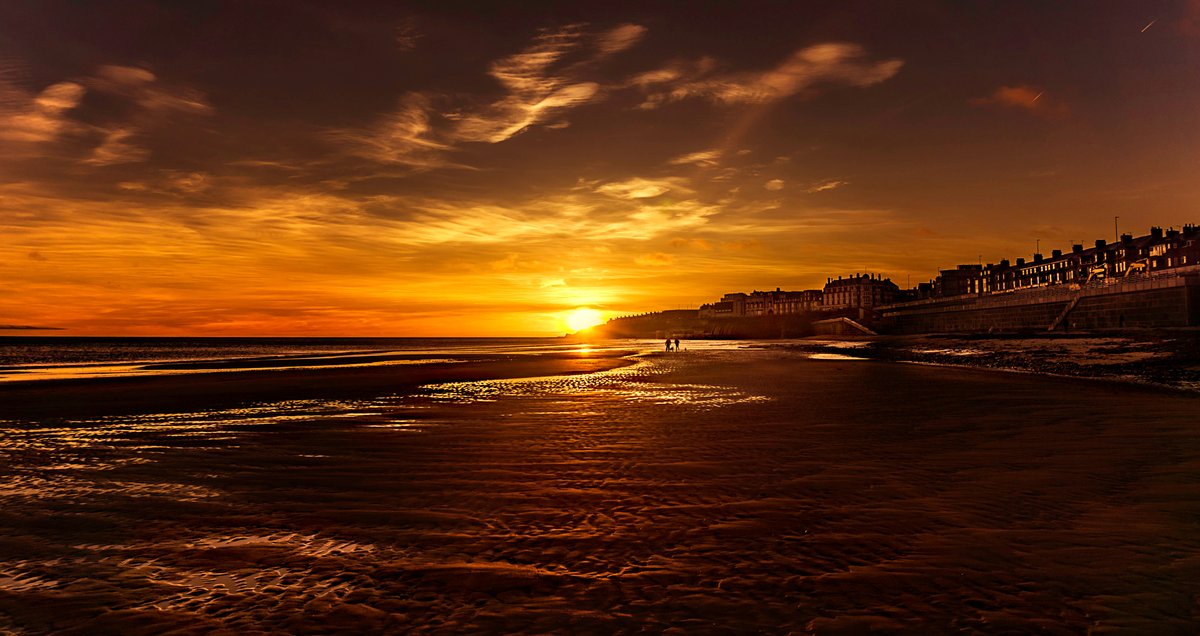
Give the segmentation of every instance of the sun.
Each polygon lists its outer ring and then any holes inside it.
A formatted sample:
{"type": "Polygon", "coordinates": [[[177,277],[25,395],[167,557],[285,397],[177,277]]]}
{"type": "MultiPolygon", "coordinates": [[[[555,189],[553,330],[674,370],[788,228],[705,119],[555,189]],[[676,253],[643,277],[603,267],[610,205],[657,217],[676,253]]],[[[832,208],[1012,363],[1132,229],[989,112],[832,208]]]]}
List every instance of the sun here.
{"type": "Polygon", "coordinates": [[[580,331],[603,323],[604,319],[600,311],[588,308],[578,308],[567,313],[565,317],[565,322],[572,331],[580,331]]]}

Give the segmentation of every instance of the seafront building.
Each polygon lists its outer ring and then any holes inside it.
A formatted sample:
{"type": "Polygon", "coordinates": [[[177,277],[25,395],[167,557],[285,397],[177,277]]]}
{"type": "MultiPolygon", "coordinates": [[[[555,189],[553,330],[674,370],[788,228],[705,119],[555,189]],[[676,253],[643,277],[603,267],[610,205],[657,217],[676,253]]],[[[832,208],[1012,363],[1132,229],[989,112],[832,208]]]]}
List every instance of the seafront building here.
{"type": "Polygon", "coordinates": [[[1123,234],[1113,243],[1097,239],[1091,248],[1077,242],[1069,249],[985,264],[965,264],[940,271],[934,279],[903,290],[881,274],[870,274],[830,277],[822,290],[733,292],[700,307],[696,315],[703,319],[739,318],[809,314],[816,322],[854,319],[887,330],[905,332],[1044,328],[1048,329],[1200,326],[1200,226],[1186,225],[1181,229],[1152,227],[1146,236],[1123,234]]]}

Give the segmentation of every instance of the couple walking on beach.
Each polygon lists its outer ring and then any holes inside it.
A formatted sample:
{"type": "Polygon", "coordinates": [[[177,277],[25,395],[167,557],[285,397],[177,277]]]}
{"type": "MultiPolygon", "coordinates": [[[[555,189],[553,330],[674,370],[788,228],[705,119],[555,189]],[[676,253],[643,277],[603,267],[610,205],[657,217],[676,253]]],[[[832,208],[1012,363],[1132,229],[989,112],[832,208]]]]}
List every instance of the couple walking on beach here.
{"type": "MultiPolygon", "coordinates": [[[[667,352],[672,351],[672,339],[668,338],[665,341],[665,347],[667,352]]],[[[680,351],[680,341],[677,337],[673,342],[675,351],[680,351]]]]}

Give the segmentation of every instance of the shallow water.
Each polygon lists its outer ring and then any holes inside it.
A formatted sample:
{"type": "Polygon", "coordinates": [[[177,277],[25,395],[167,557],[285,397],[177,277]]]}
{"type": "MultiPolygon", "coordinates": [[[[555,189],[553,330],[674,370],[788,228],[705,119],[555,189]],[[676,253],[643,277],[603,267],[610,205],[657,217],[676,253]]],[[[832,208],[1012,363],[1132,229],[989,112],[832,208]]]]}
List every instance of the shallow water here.
{"type": "Polygon", "coordinates": [[[582,353],[645,346],[645,341],[608,341],[590,344],[566,341],[560,338],[402,338],[382,339],[330,338],[92,338],[53,337],[0,337],[0,382],[15,381],[78,379],[306,368],[334,368],[451,362],[490,356],[582,353]]]}

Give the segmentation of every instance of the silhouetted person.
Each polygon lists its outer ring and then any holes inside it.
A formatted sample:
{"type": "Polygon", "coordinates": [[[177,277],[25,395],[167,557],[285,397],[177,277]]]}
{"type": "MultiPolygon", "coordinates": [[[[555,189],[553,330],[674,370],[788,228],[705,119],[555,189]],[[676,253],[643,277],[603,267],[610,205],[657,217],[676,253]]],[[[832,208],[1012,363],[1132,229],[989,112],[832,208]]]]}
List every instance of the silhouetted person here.
{"type": "Polygon", "coordinates": [[[670,352],[672,349],[672,340],[668,337],[665,342],[665,348],[666,352],[670,352]]]}
{"type": "Polygon", "coordinates": [[[674,341],[674,347],[675,351],[680,351],[680,341],[677,337],[674,341]]]}

